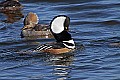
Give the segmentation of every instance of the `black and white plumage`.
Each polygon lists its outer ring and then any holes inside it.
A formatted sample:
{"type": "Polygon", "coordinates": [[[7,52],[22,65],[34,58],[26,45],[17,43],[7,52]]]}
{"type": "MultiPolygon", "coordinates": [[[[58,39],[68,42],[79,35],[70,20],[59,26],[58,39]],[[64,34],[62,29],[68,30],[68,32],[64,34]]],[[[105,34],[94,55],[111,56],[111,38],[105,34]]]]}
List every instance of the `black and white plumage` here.
{"type": "Polygon", "coordinates": [[[75,48],[75,45],[73,40],[71,36],[72,35],[68,33],[67,29],[70,23],[70,18],[67,16],[63,15],[59,15],[59,16],[54,17],[50,24],[50,27],[51,31],[55,38],[58,43],[61,42],[68,48],[75,48]]]}
{"type": "Polygon", "coordinates": [[[50,49],[54,49],[65,48],[65,46],[61,43],[49,43],[47,44],[43,44],[39,46],[38,46],[36,50],[39,51],[50,49]]]}
{"type": "Polygon", "coordinates": [[[70,22],[70,18],[64,15],[61,15],[54,17],[50,24],[50,30],[56,40],[56,42],[47,44],[40,45],[33,51],[39,51],[52,53],[57,54],[65,53],[70,51],[74,49],[75,49],[75,44],[72,38],[71,39],[71,34],[68,33],[67,28],[69,26],[70,22]]]}

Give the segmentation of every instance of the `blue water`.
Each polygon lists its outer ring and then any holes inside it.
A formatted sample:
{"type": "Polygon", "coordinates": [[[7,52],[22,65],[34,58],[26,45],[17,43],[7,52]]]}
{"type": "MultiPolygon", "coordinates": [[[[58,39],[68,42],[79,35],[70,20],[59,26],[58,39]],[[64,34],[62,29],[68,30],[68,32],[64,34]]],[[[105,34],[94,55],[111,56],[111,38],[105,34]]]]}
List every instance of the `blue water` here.
{"type": "Polygon", "coordinates": [[[21,4],[25,7],[20,12],[16,12],[11,18],[7,13],[0,13],[0,80],[7,80],[5,79],[12,80],[18,79],[21,80],[120,80],[120,1],[118,0],[73,0],[75,1],[67,0],[68,1],[60,0],[20,0],[21,4]],[[21,38],[20,36],[21,28],[23,27],[23,23],[24,17],[30,12],[35,12],[39,17],[39,23],[44,24],[49,24],[53,17],[57,15],[61,15],[61,14],[69,16],[71,18],[70,31],[70,32],[76,43],[76,45],[77,49],[75,51],[68,53],[60,55],[54,55],[47,53],[36,53],[20,54],[15,52],[17,52],[27,50],[35,47],[39,44],[56,41],[53,39],[55,38],[47,38],[49,39],[41,38],[33,38],[35,39],[21,38]]]}

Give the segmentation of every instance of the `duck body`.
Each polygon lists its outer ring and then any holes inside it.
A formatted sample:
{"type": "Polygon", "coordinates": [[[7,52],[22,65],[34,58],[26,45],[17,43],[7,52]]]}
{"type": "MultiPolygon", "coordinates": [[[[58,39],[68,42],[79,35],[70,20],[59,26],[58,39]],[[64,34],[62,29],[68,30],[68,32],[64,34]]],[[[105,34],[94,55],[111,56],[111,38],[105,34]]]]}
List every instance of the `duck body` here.
{"type": "Polygon", "coordinates": [[[37,24],[34,28],[30,29],[26,29],[22,30],[21,35],[21,37],[33,37],[42,36],[46,36],[53,35],[51,33],[48,25],[41,24],[37,24]]]}
{"type": "Polygon", "coordinates": [[[2,12],[6,11],[10,11],[21,10],[23,7],[19,2],[18,0],[7,0],[0,3],[0,11],[2,12]]]}
{"type": "Polygon", "coordinates": [[[36,48],[37,49],[33,51],[42,52],[43,52],[55,54],[60,54],[69,52],[73,50],[74,49],[70,49],[66,48],[66,46],[61,42],[56,42],[52,43],[49,43],[41,45],[36,48]]]}
{"type": "Polygon", "coordinates": [[[70,22],[70,21],[69,17],[68,17],[64,15],[61,15],[54,17],[50,24],[50,30],[52,34],[56,40],[56,42],[43,44],[38,46],[35,50],[34,48],[34,52],[37,52],[35,51],[40,52],[45,52],[55,54],[61,54],[69,52],[74,50],[75,48],[75,44],[72,38],[70,33],[68,31],[66,27],[68,27],[70,22]]]}
{"type": "Polygon", "coordinates": [[[38,20],[39,20],[37,15],[34,13],[31,12],[29,13],[28,14],[24,20],[24,27],[22,29],[21,33],[21,37],[32,37],[45,36],[51,36],[52,34],[50,30],[50,29],[49,25],[43,24],[38,24],[38,20]]]}

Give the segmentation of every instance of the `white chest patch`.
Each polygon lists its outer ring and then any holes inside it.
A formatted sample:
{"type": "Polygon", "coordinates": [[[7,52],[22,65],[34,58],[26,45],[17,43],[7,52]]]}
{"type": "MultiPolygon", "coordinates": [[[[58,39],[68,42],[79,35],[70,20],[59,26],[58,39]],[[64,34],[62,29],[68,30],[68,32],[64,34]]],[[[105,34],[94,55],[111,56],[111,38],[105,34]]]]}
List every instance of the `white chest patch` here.
{"type": "Polygon", "coordinates": [[[52,32],[57,34],[60,33],[64,30],[64,24],[66,17],[62,17],[64,16],[55,18],[51,24],[51,30],[54,31],[52,32]]]}

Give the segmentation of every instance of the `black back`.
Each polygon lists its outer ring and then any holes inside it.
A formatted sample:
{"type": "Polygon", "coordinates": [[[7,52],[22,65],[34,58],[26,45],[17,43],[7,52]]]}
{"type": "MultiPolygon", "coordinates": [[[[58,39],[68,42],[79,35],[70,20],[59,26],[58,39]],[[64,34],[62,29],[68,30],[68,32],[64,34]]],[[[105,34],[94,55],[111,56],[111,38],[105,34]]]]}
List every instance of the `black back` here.
{"type": "Polygon", "coordinates": [[[72,39],[70,34],[66,31],[62,31],[62,32],[58,34],[54,34],[53,32],[53,35],[57,42],[67,41],[72,39]]]}

